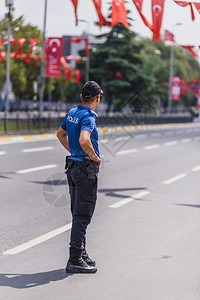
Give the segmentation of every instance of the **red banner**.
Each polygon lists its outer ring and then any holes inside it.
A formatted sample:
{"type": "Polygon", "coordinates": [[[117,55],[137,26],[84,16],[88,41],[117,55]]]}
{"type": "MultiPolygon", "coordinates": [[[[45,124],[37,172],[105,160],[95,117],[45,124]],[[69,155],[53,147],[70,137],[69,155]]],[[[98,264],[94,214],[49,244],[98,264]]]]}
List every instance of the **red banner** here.
{"type": "Polygon", "coordinates": [[[181,45],[181,47],[189,51],[190,51],[190,52],[193,57],[197,57],[197,55],[194,51],[193,48],[194,50],[195,46],[187,46],[181,45]]]}
{"type": "Polygon", "coordinates": [[[195,17],[193,9],[192,4],[191,2],[180,1],[174,0],[175,3],[183,7],[185,7],[189,5],[191,10],[191,15],[193,22],[195,18],[195,17]]]}
{"type": "Polygon", "coordinates": [[[78,19],[77,12],[78,0],[71,0],[73,4],[74,8],[76,23],[76,27],[78,24],[78,19]]]}
{"type": "Polygon", "coordinates": [[[172,86],[171,99],[174,100],[180,100],[181,90],[181,78],[179,77],[173,77],[172,82],[172,86]]]}
{"type": "Polygon", "coordinates": [[[45,48],[47,65],[46,66],[46,77],[60,77],[61,75],[61,61],[60,61],[62,54],[62,52],[63,38],[52,38],[52,37],[47,39],[45,48]]]}
{"type": "Polygon", "coordinates": [[[160,30],[161,28],[163,15],[164,7],[165,0],[152,0],[152,11],[153,29],[153,40],[157,40],[160,44],[161,41],[160,36],[160,30]]]}
{"type": "Polygon", "coordinates": [[[69,38],[70,42],[77,43],[79,43],[83,40],[85,43],[85,50],[86,54],[89,54],[89,47],[88,38],[70,38],[70,40],[69,38]]]}
{"type": "Polygon", "coordinates": [[[153,27],[152,26],[145,17],[142,12],[142,10],[143,0],[133,0],[134,3],[143,21],[148,28],[152,31],[153,31],[153,27]]]}
{"type": "Polygon", "coordinates": [[[119,23],[121,23],[126,27],[128,28],[129,26],[127,20],[127,12],[125,6],[124,0],[112,0],[112,27],[113,27],[119,23]]]}
{"type": "Polygon", "coordinates": [[[102,7],[102,1],[100,0],[93,0],[93,2],[95,6],[99,19],[99,26],[102,27],[104,25],[111,26],[110,22],[106,20],[101,11],[102,7]]]}
{"type": "Polygon", "coordinates": [[[165,31],[165,41],[168,41],[175,42],[174,36],[170,31],[166,30],[165,31]]]}
{"type": "Polygon", "coordinates": [[[198,12],[200,13],[200,3],[194,3],[195,6],[198,12]]]}

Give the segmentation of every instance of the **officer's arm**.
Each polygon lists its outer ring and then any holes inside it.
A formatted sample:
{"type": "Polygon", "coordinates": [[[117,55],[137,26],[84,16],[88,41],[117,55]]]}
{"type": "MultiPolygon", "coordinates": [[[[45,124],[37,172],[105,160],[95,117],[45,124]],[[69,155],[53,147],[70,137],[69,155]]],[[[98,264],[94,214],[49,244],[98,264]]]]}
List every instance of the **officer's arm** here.
{"type": "Polygon", "coordinates": [[[95,152],[91,142],[90,136],[90,132],[86,130],[82,130],[80,134],[79,142],[81,146],[85,153],[87,153],[91,160],[98,162],[100,164],[101,161],[97,154],[95,152]]]}
{"type": "Polygon", "coordinates": [[[69,153],[70,151],[68,141],[67,131],[64,130],[60,127],[57,132],[57,137],[60,142],[69,153]]]}

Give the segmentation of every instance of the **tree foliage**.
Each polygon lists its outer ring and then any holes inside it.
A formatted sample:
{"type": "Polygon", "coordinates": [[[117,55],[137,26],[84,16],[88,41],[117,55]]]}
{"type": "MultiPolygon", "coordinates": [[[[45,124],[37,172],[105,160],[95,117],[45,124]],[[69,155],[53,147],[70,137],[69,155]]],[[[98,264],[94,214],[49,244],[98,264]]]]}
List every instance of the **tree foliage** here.
{"type": "MultiPolygon", "coordinates": [[[[21,97],[27,95],[28,98],[33,95],[33,81],[37,81],[40,73],[40,62],[32,60],[30,64],[20,59],[16,58],[11,58],[11,75],[12,89],[15,95],[21,97]]],[[[25,24],[25,20],[22,16],[16,19],[12,16],[11,26],[12,38],[23,38],[27,39],[22,49],[22,53],[27,53],[30,46],[29,38],[38,38],[39,40],[37,46],[34,50],[34,54],[41,54],[41,44],[42,36],[41,32],[37,27],[30,24],[25,24]]],[[[5,40],[7,36],[8,18],[4,18],[4,19],[0,21],[0,26],[1,38],[4,40],[3,51],[7,53],[7,44],[5,40]]],[[[0,63],[0,90],[2,90],[6,80],[6,58],[0,63]]],[[[16,50],[11,48],[11,52],[15,52],[13,51],[16,50]]]]}

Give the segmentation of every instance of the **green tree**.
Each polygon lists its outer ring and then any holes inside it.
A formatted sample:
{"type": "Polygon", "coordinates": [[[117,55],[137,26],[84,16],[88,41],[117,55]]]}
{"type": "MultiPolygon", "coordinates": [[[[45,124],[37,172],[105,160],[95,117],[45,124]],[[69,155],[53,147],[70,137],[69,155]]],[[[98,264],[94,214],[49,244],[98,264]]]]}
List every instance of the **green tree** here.
{"type": "MultiPolygon", "coordinates": [[[[21,59],[13,58],[11,60],[11,78],[13,91],[16,96],[20,97],[27,95],[30,97],[33,95],[33,81],[37,81],[40,73],[40,62],[32,60],[31,63],[27,63],[21,59]]],[[[38,38],[39,40],[37,46],[34,50],[34,54],[39,55],[41,52],[41,44],[42,36],[41,32],[37,27],[30,24],[25,24],[25,20],[22,16],[16,19],[12,16],[11,26],[12,36],[14,38],[23,38],[27,39],[27,40],[23,47],[22,53],[27,53],[30,46],[29,38],[38,38]]],[[[3,51],[7,52],[7,44],[5,43],[5,39],[7,36],[7,30],[8,22],[7,18],[0,21],[0,26],[1,38],[3,39],[4,43],[3,47],[3,51]]],[[[0,90],[2,90],[6,80],[6,57],[0,64],[0,90]]],[[[11,52],[14,52],[16,49],[11,48],[11,52]]]]}

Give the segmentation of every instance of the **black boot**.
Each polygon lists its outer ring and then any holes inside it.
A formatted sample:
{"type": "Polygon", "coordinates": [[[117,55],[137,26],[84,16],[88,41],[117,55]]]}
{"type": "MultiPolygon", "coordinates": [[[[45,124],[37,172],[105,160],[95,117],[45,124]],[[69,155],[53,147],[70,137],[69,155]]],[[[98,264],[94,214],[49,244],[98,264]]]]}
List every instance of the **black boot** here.
{"type": "Polygon", "coordinates": [[[85,249],[82,251],[82,252],[81,256],[84,261],[90,266],[96,267],[94,266],[96,265],[95,261],[92,260],[89,256],[85,249]]]}
{"type": "Polygon", "coordinates": [[[66,267],[66,273],[96,273],[97,270],[96,267],[92,266],[90,266],[80,257],[79,259],[75,260],[69,260],[66,267]]]}

